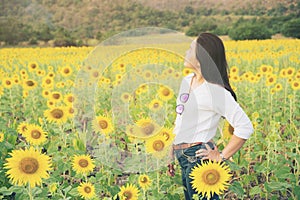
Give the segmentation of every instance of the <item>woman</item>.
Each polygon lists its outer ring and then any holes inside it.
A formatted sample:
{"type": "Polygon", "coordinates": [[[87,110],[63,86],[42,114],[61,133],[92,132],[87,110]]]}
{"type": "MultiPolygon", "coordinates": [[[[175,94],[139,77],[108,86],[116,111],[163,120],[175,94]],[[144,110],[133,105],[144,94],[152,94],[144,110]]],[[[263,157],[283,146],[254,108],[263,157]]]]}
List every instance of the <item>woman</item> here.
{"type": "MultiPolygon", "coordinates": [[[[187,68],[191,68],[194,72],[183,79],[178,96],[176,109],[177,115],[175,123],[174,133],[176,136],[173,142],[173,149],[181,168],[183,186],[185,187],[184,194],[186,200],[192,200],[192,196],[197,193],[191,186],[189,175],[193,167],[202,160],[224,161],[234,155],[243,145],[253,132],[253,128],[251,122],[245,113],[236,101],[236,96],[229,83],[224,45],[221,39],[215,35],[210,33],[201,33],[198,38],[192,41],[190,48],[186,53],[184,65],[187,68]],[[219,151],[213,142],[219,121],[221,117],[225,118],[231,124],[234,129],[233,135],[227,145],[222,151],[219,151]]],[[[219,197],[215,194],[212,199],[219,199],[219,197]]],[[[173,167],[170,167],[172,173],[173,167]]]]}

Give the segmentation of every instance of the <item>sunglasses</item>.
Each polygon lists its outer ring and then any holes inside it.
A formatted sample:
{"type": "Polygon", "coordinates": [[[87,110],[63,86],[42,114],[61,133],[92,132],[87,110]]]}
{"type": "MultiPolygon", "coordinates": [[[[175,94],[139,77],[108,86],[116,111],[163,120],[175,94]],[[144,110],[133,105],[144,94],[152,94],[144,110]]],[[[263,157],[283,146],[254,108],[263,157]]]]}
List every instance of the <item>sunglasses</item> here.
{"type": "MultiPolygon", "coordinates": [[[[186,103],[188,101],[189,97],[189,93],[182,93],[180,96],[180,102],[182,103],[186,103]]],[[[182,114],[184,110],[184,106],[183,104],[179,104],[178,106],[177,104],[175,111],[176,109],[176,113],[181,115],[182,114]]]]}

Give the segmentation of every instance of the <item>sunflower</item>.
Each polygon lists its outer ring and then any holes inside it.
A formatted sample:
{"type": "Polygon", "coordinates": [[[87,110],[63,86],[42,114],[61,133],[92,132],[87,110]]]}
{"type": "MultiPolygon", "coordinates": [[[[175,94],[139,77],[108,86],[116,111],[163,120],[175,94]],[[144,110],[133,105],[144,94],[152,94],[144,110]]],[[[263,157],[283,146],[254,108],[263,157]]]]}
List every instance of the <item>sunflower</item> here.
{"type": "Polygon", "coordinates": [[[79,174],[85,174],[93,171],[93,170],[95,166],[93,161],[89,155],[76,155],[73,157],[72,166],[74,171],[79,174]]]}
{"type": "Polygon", "coordinates": [[[165,140],[165,138],[161,136],[155,136],[150,138],[145,141],[146,151],[146,152],[151,154],[155,156],[156,157],[160,158],[166,155],[168,147],[170,146],[170,143],[166,143],[165,140]]]}
{"type": "Polygon", "coordinates": [[[101,73],[99,69],[91,69],[93,70],[89,71],[89,78],[93,81],[95,81],[99,79],[101,75],[101,73]]]}
{"type": "Polygon", "coordinates": [[[192,170],[189,176],[192,180],[191,182],[193,189],[195,189],[197,193],[210,199],[214,192],[218,195],[219,195],[225,190],[228,188],[229,183],[228,183],[231,177],[230,173],[229,175],[230,170],[228,166],[223,162],[224,163],[218,162],[213,162],[209,160],[196,165],[195,166],[192,170]]]}
{"type": "Polygon", "coordinates": [[[153,76],[153,75],[152,71],[148,70],[147,69],[144,73],[143,71],[143,78],[146,80],[151,80],[153,76]]]}
{"type": "Polygon", "coordinates": [[[295,72],[295,68],[291,67],[289,67],[286,69],[286,73],[287,77],[289,77],[293,76],[295,72]]]}
{"type": "Polygon", "coordinates": [[[56,105],[54,101],[50,100],[47,101],[47,106],[50,108],[55,107],[55,105],[56,105]]]}
{"type": "Polygon", "coordinates": [[[64,96],[64,100],[63,101],[68,105],[72,104],[73,103],[75,99],[74,95],[70,93],[71,94],[67,94],[64,96]]]}
{"type": "Polygon", "coordinates": [[[25,135],[26,132],[28,128],[29,125],[30,127],[30,124],[26,122],[22,122],[18,125],[17,129],[18,133],[23,134],[21,135],[25,135]]]}
{"type": "Polygon", "coordinates": [[[164,137],[166,143],[172,142],[175,137],[175,133],[174,135],[173,132],[171,128],[167,128],[165,127],[160,130],[158,135],[164,137]]]}
{"type": "Polygon", "coordinates": [[[277,83],[274,87],[275,91],[279,91],[282,90],[283,87],[281,83],[277,83]]]}
{"type": "Polygon", "coordinates": [[[26,139],[30,144],[35,145],[39,145],[45,142],[46,140],[47,133],[39,126],[34,124],[30,124],[27,128],[24,135],[26,139]]]}
{"type": "Polygon", "coordinates": [[[141,188],[145,190],[146,189],[151,185],[152,181],[147,175],[143,174],[144,175],[140,175],[138,178],[138,181],[141,188]]]}
{"type": "Polygon", "coordinates": [[[266,80],[266,86],[268,86],[273,85],[276,81],[277,78],[276,75],[269,75],[266,80]]]}
{"type": "Polygon", "coordinates": [[[108,134],[112,132],[114,129],[113,124],[111,119],[105,116],[97,116],[93,121],[93,125],[92,123],[93,129],[94,131],[99,132],[104,134],[108,134]]]}
{"type": "Polygon", "coordinates": [[[47,121],[51,122],[60,123],[58,124],[66,122],[68,118],[68,115],[66,109],[64,107],[54,106],[52,107],[51,107],[47,110],[44,112],[44,116],[46,117],[47,121]]]}
{"type": "Polygon", "coordinates": [[[152,111],[157,111],[161,109],[162,107],[163,102],[157,99],[153,99],[148,105],[149,109],[152,111]]]}
{"type": "Polygon", "coordinates": [[[37,70],[36,73],[38,76],[43,76],[47,73],[43,70],[37,70]]]}
{"type": "Polygon", "coordinates": [[[54,82],[53,78],[49,77],[44,77],[42,80],[42,87],[45,88],[50,89],[48,88],[53,88],[54,84],[54,82]]]}
{"type": "Polygon", "coordinates": [[[142,84],[138,87],[138,91],[139,89],[141,93],[144,93],[148,91],[149,89],[149,85],[147,84],[142,84]]]}
{"type": "Polygon", "coordinates": [[[95,189],[94,185],[88,182],[84,183],[80,183],[80,185],[78,187],[78,191],[81,197],[87,199],[89,199],[95,197],[95,189]]]}
{"type": "Polygon", "coordinates": [[[39,67],[37,63],[35,62],[30,63],[28,65],[29,71],[33,71],[38,69],[39,67]]]}
{"type": "Polygon", "coordinates": [[[10,78],[3,78],[2,83],[4,87],[5,88],[10,89],[13,85],[13,80],[10,78]]]}
{"type": "Polygon", "coordinates": [[[71,75],[72,73],[73,72],[71,67],[69,66],[64,66],[66,67],[62,67],[60,71],[60,73],[63,77],[67,77],[71,75]]]}
{"type": "Polygon", "coordinates": [[[66,109],[69,116],[72,117],[76,114],[77,114],[77,109],[71,106],[67,106],[67,108],[66,109]]]}
{"type": "Polygon", "coordinates": [[[50,91],[46,89],[45,88],[42,92],[42,96],[45,98],[49,97],[50,93],[50,91]]]}
{"type": "Polygon", "coordinates": [[[23,100],[24,99],[28,97],[29,93],[27,90],[23,90],[22,95],[23,100]]]}
{"type": "Polygon", "coordinates": [[[183,76],[186,76],[193,72],[193,70],[188,68],[184,68],[182,72],[183,76]]]}
{"type": "Polygon", "coordinates": [[[121,95],[121,99],[124,103],[128,103],[131,99],[132,97],[130,96],[132,95],[126,92],[125,92],[121,95]]]}
{"type": "Polygon", "coordinates": [[[119,191],[118,195],[120,199],[121,200],[138,200],[139,192],[138,188],[135,185],[131,184],[126,184],[126,186],[122,186],[120,189],[120,193],[119,191]]]}
{"type": "Polygon", "coordinates": [[[295,80],[291,82],[291,86],[293,90],[299,90],[300,89],[300,85],[299,81],[295,80]]]}
{"type": "Polygon", "coordinates": [[[222,132],[222,137],[225,139],[230,139],[233,134],[234,128],[229,124],[227,120],[225,120],[222,132]]]}
{"type": "Polygon", "coordinates": [[[263,74],[267,74],[268,72],[268,66],[264,64],[260,66],[260,72],[263,74]]]}
{"type": "Polygon", "coordinates": [[[173,76],[175,79],[179,79],[181,76],[180,72],[175,72],[173,75],[173,76]]]}
{"type": "Polygon", "coordinates": [[[49,94],[50,100],[51,100],[55,102],[58,102],[63,99],[63,97],[61,93],[57,91],[52,91],[54,92],[51,92],[50,96],[49,94]]]}
{"type": "Polygon", "coordinates": [[[35,80],[31,79],[26,79],[28,80],[23,80],[23,87],[25,90],[29,90],[33,89],[37,86],[37,82],[35,80]]]}
{"type": "Polygon", "coordinates": [[[257,119],[259,117],[259,113],[257,112],[253,112],[255,113],[252,113],[251,117],[252,115],[252,119],[257,119]]]}
{"type": "Polygon", "coordinates": [[[49,185],[48,186],[49,192],[52,194],[56,192],[57,188],[58,183],[57,185],[57,183],[53,183],[49,185]]]}
{"type": "Polygon", "coordinates": [[[5,136],[3,132],[0,132],[0,142],[3,142],[4,140],[4,138],[5,136]]]}
{"type": "Polygon", "coordinates": [[[9,170],[6,173],[13,184],[18,185],[26,185],[29,183],[30,186],[33,187],[41,185],[43,177],[45,179],[49,178],[48,170],[51,170],[51,164],[50,157],[46,155],[39,152],[32,147],[28,148],[30,149],[13,150],[10,154],[12,157],[6,159],[7,162],[4,164],[4,168],[9,170]]]}
{"type": "Polygon", "coordinates": [[[147,138],[155,135],[159,132],[158,131],[159,126],[150,118],[142,118],[138,120],[135,125],[135,132],[133,132],[137,135],[134,135],[134,136],[142,138],[147,138]]]}
{"type": "Polygon", "coordinates": [[[173,89],[168,88],[170,87],[165,86],[161,86],[158,91],[158,94],[160,98],[164,101],[167,101],[173,98],[174,94],[172,90],[173,89]]]}
{"type": "Polygon", "coordinates": [[[288,70],[284,68],[280,70],[279,76],[282,78],[286,78],[287,76],[286,70],[288,70]]]}
{"type": "Polygon", "coordinates": [[[232,66],[230,69],[230,75],[234,74],[237,75],[239,71],[238,67],[236,66],[232,66]]]}

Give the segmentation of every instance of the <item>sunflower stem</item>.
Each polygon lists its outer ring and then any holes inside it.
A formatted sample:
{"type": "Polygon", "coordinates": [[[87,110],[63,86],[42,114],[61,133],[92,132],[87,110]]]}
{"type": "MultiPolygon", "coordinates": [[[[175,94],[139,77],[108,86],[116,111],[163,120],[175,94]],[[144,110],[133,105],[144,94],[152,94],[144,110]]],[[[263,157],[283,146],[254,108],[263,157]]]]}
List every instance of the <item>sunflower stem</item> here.
{"type": "Polygon", "coordinates": [[[157,174],[156,172],[157,178],[157,189],[158,193],[160,193],[160,189],[159,182],[160,181],[159,176],[159,170],[158,169],[159,165],[159,161],[157,158],[157,174]]]}
{"type": "Polygon", "coordinates": [[[33,198],[30,184],[28,182],[28,188],[27,186],[29,198],[31,200],[33,200],[33,198]]]}

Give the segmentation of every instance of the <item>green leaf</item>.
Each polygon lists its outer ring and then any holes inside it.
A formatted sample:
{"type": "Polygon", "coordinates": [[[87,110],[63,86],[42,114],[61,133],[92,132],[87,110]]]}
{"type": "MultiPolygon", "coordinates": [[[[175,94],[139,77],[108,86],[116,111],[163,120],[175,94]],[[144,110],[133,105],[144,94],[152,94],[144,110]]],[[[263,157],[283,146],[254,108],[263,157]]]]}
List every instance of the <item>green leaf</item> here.
{"type": "Polygon", "coordinates": [[[244,195],[244,190],[241,184],[239,184],[241,183],[236,181],[234,182],[230,185],[229,190],[233,191],[234,193],[238,195],[239,198],[242,198],[244,195]]]}
{"type": "Polygon", "coordinates": [[[296,197],[296,199],[300,199],[300,186],[298,185],[294,185],[293,190],[296,197]]]}
{"type": "Polygon", "coordinates": [[[0,189],[0,193],[4,195],[10,195],[14,192],[10,190],[9,190],[5,187],[1,187],[0,189]]]}
{"type": "Polygon", "coordinates": [[[253,195],[260,194],[262,192],[261,188],[258,186],[254,186],[256,187],[251,188],[249,193],[250,195],[251,196],[255,196],[253,195]]]}
{"type": "Polygon", "coordinates": [[[35,196],[42,193],[42,189],[38,187],[36,187],[32,189],[32,193],[34,197],[35,196]]]}
{"type": "Polygon", "coordinates": [[[70,194],[72,196],[78,196],[79,195],[78,190],[77,188],[73,188],[68,194],[70,194]]]}
{"type": "Polygon", "coordinates": [[[72,186],[69,186],[63,189],[63,190],[65,193],[66,195],[72,188],[72,186]]]}
{"type": "Polygon", "coordinates": [[[283,182],[266,182],[264,183],[265,189],[269,192],[278,191],[282,191],[287,189],[287,188],[291,187],[291,185],[287,183],[283,182]]]}
{"type": "Polygon", "coordinates": [[[284,166],[279,167],[281,168],[276,168],[278,169],[274,171],[274,176],[275,174],[276,178],[283,179],[287,178],[287,177],[290,173],[290,169],[291,171],[290,167],[284,166]]]}

